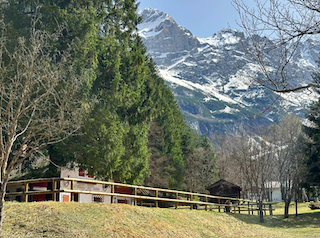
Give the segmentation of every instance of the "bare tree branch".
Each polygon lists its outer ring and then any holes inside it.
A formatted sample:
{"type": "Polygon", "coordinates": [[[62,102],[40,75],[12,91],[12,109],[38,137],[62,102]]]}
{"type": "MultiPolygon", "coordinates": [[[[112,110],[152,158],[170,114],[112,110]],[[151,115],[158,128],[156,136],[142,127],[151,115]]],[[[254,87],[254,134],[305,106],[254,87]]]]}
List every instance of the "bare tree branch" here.
{"type": "Polygon", "coordinates": [[[80,128],[85,111],[79,96],[81,91],[82,82],[86,76],[84,71],[79,74],[75,72],[74,66],[70,59],[71,46],[65,52],[55,52],[53,46],[60,36],[60,29],[54,34],[36,29],[36,22],[40,19],[35,19],[30,30],[30,39],[18,38],[16,48],[12,51],[7,50],[6,33],[5,26],[1,24],[0,47],[0,170],[0,207],[1,217],[6,186],[9,174],[16,167],[20,165],[23,161],[49,144],[58,142],[72,135],[80,128]]]}
{"type": "Polygon", "coordinates": [[[319,88],[319,84],[309,75],[308,78],[295,78],[298,84],[292,83],[295,76],[289,74],[290,68],[294,67],[292,64],[294,58],[298,53],[299,46],[302,41],[320,33],[320,2],[316,0],[303,1],[305,0],[255,0],[257,6],[252,9],[245,5],[244,0],[233,0],[233,4],[240,16],[240,25],[246,34],[249,41],[248,46],[248,53],[255,61],[259,66],[260,76],[253,79],[260,85],[276,92],[283,93],[294,92],[311,88],[319,88]],[[271,69],[271,61],[275,62],[278,67],[271,69]]]}

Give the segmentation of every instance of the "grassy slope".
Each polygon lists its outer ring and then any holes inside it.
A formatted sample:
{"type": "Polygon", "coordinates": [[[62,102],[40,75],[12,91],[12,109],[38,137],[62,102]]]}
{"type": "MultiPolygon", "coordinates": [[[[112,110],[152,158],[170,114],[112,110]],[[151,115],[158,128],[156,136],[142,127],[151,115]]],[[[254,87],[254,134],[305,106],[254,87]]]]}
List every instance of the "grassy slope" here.
{"type": "Polygon", "coordinates": [[[276,215],[266,217],[266,221],[263,225],[259,224],[257,215],[253,216],[242,214],[231,214],[184,209],[163,209],[139,207],[117,204],[88,204],[72,203],[43,202],[39,203],[5,203],[5,217],[3,229],[3,237],[320,237],[320,211],[311,211],[307,208],[307,204],[300,204],[300,212],[308,212],[302,215],[283,220],[280,209],[275,211],[276,215]]]}

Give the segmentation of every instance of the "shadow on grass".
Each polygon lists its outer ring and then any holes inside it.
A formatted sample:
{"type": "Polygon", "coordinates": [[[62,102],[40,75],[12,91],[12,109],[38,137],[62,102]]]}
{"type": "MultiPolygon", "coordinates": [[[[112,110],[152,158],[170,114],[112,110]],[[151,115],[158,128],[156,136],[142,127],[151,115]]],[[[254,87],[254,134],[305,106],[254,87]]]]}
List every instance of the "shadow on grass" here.
{"type": "Polygon", "coordinates": [[[229,214],[239,220],[244,222],[248,224],[258,224],[266,227],[279,228],[304,228],[308,227],[313,228],[320,228],[320,210],[319,212],[309,213],[304,213],[300,214],[297,216],[293,215],[289,215],[289,218],[285,219],[284,220],[283,215],[274,215],[272,216],[268,215],[264,216],[264,223],[260,223],[259,217],[258,215],[236,214],[229,214]]]}

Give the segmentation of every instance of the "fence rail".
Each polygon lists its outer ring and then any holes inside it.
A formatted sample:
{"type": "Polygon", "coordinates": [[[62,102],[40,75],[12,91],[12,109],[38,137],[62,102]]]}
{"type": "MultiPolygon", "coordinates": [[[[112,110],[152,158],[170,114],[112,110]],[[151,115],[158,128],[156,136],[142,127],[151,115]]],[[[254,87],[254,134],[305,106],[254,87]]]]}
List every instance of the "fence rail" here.
{"type": "MultiPolygon", "coordinates": [[[[204,206],[205,210],[217,209],[220,213],[220,210],[237,212],[246,211],[251,215],[256,210],[259,214],[259,209],[257,207],[257,203],[251,200],[217,196],[174,190],[133,185],[93,180],[73,178],[44,178],[36,179],[16,181],[8,182],[8,187],[16,185],[22,185],[24,189],[20,192],[10,192],[6,193],[6,197],[15,196],[22,196],[27,203],[29,195],[52,194],[52,200],[56,202],[58,193],[71,193],[71,201],[74,201],[74,194],[87,194],[107,196],[111,196],[111,204],[114,200],[114,197],[130,198],[134,200],[134,205],[138,205],[138,199],[142,205],[142,201],[153,201],[155,207],[159,207],[159,202],[172,202],[177,209],[179,205],[190,206],[190,210],[197,206],[204,206]],[[111,192],[88,191],[84,190],[75,190],[75,183],[98,184],[106,186],[111,186],[111,192]],[[51,190],[37,191],[29,191],[30,184],[41,183],[45,182],[51,182],[52,186],[51,190]],[[132,194],[115,193],[115,186],[120,187],[126,187],[132,189],[132,194]],[[70,182],[70,189],[61,188],[60,183],[63,181],[70,182]],[[152,195],[139,195],[143,191],[148,191],[152,193],[152,195]],[[166,195],[160,196],[160,193],[165,193],[166,195]]],[[[269,212],[272,216],[272,203],[265,203],[264,201],[262,212],[270,211],[269,212]]]]}

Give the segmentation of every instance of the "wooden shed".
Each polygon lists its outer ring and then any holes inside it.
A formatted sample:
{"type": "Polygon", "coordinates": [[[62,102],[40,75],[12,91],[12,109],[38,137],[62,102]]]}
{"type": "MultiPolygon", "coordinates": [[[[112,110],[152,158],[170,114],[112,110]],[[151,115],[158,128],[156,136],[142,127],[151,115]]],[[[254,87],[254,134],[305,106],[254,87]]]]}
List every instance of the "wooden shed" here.
{"type": "Polygon", "coordinates": [[[210,193],[210,195],[235,198],[240,198],[240,196],[241,188],[238,186],[232,183],[222,179],[211,185],[206,188],[210,193]]]}

